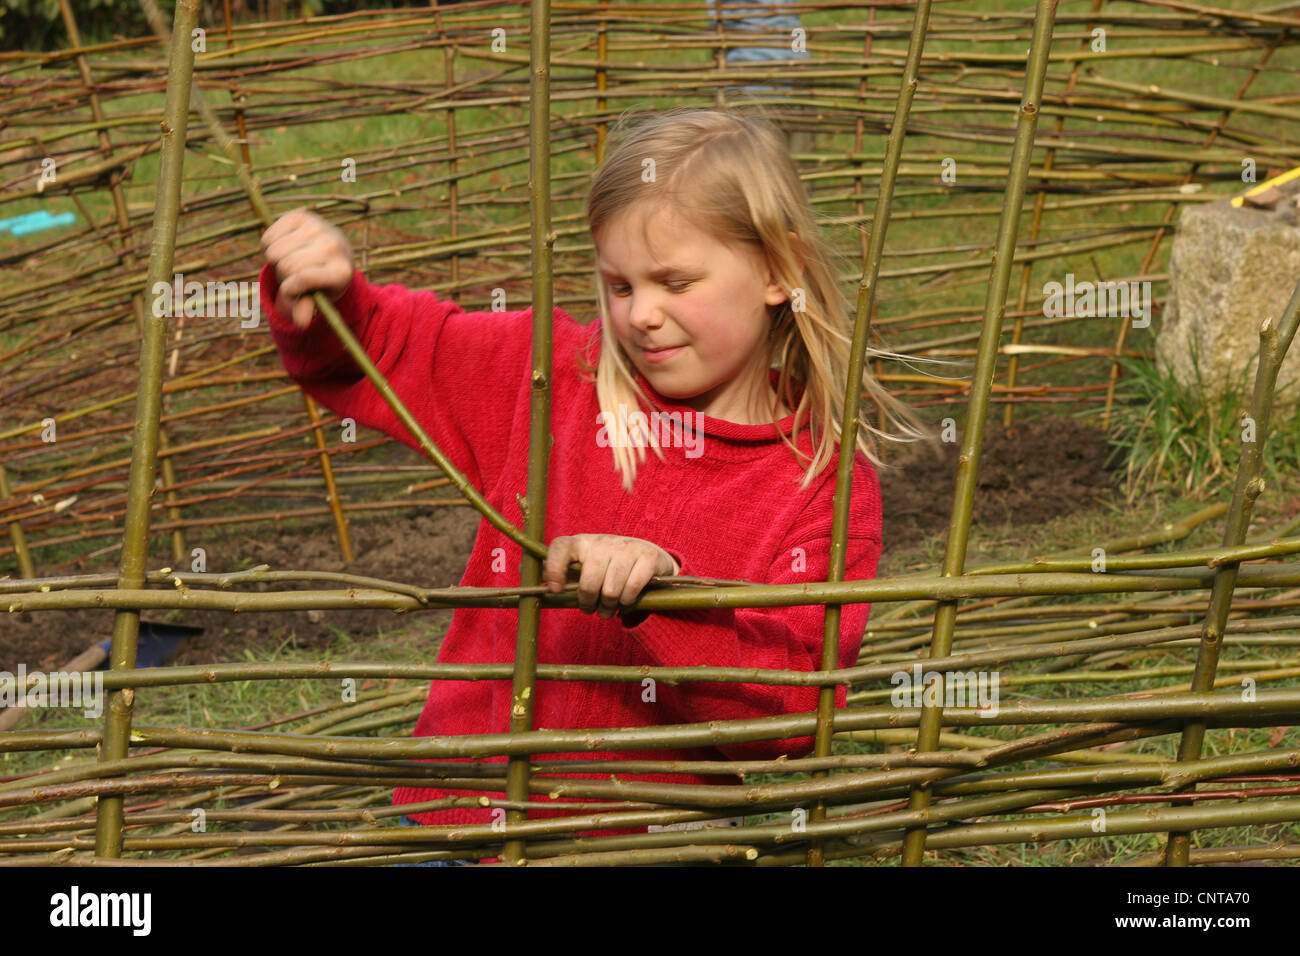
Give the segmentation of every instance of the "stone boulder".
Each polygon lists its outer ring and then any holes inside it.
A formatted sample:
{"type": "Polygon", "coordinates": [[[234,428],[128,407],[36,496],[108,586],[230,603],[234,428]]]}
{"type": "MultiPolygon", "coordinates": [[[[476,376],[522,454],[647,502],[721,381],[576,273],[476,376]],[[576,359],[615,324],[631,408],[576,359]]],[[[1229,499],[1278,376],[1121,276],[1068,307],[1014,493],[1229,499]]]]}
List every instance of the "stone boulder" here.
{"type": "MultiPolygon", "coordinates": [[[[1257,368],[1260,326],[1267,316],[1277,323],[1300,278],[1300,229],[1296,216],[1300,181],[1293,181],[1271,208],[1233,207],[1228,199],[1182,208],[1171,252],[1169,289],[1162,327],[1156,339],[1156,355],[1171,369],[1177,381],[1188,388],[1197,387],[1192,355],[1196,352],[1205,391],[1219,396],[1231,382],[1245,380],[1244,404],[1248,407],[1257,368]]],[[[1274,408],[1280,413],[1292,413],[1300,402],[1300,334],[1288,350],[1278,378],[1274,408]]]]}

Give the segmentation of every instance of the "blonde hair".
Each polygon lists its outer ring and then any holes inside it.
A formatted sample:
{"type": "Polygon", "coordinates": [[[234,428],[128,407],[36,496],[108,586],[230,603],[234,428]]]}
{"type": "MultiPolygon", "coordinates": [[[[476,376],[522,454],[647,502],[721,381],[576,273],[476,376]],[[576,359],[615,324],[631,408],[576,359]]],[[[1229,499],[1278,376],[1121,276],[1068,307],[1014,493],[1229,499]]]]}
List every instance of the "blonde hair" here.
{"type": "MultiPolygon", "coordinates": [[[[810,462],[800,487],[805,487],[838,453],[852,334],[849,306],[837,280],[837,255],[819,234],[804,187],[779,130],[757,111],[678,108],[644,116],[634,125],[621,118],[610,138],[616,145],[595,174],[585,208],[591,233],[598,243],[603,230],[638,204],[649,203],[649,208],[671,207],[700,230],[731,246],[746,244],[762,250],[774,279],[788,295],[801,288],[804,309],[796,311],[790,299],[770,309],[772,321],[766,368],[779,363],[778,387],[770,408],[774,424],[779,401],[795,412],[794,433],[807,421],[815,450],[811,460],[782,432],[782,439],[799,460],[810,462]],[[796,406],[792,378],[802,382],[805,389],[796,406]],[[643,180],[645,159],[652,158],[654,175],[643,180]]],[[[597,365],[587,364],[587,372],[594,372],[598,401],[613,440],[614,464],[629,492],[648,443],[663,460],[655,429],[629,437],[628,418],[614,414],[617,407],[650,409],[651,404],[632,374],[634,367],[611,328],[608,290],[597,268],[595,278],[602,333],[597,365]]],[[[875,439],[910,442],[934,437],[909,406],[890,395],[864,365],[863,386],[873,400],[898,424],[900,435],[876,429],[860,415],[857,446],[875,466],[883,465],[875,451],[875,439]]],[[[867,355],[900,356],[868,347],[867,355]]]]}

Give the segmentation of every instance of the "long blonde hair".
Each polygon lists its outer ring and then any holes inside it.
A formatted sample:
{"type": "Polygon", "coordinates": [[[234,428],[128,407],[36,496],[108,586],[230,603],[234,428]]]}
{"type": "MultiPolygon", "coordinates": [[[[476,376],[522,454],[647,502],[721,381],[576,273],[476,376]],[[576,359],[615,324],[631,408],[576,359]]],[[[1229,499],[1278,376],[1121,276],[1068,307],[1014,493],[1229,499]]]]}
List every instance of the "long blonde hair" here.
{"type": "MultiPolygon", "coordinates": [[[[794,310],[791,298],[773,308],[766,367],[779,366],[778,385],[770,408],[774,423],[779,400],[795,412],[794,432],[806,421],[812,433],[814,456],[810,459],[782,432],[782,439],[800,461],[810,462],[799,487],[806,487],[838,451],[852,336],[849,305],[836,278],[839,255],[820,237],[804,187],[778,129],[758,111],[677,108],[641,117],[633,125],[625,115],[611,133],[612,149],[594,177],[585,208],[591,233],[596,242],[610,223],[640,203],[672,208],[705,233],[730,246],[746,244],[762,250],[774,278],[789,296],[802,289],[802,310],[794,310]],[[803,382],[803,394],[795,404],[793,379],[803,382]],[[653,175],[644,179],[647,158],[653,161],[653,175]]],[[[633,366],[611,328],[608,290],[597,268],[595,278],[602,330],[599,360],[586,371],[594,372],[598,401],[613,440],[614,464],[629,492],[648,443],[663,460],[655,429],[631,437],[627,417],[614,414],[617,407],[650,409],[651,403],[632,375],[633,366]]],[[[875,450],[875,439],[903,441],[933,440],[932,432],[909,406],[889,394],[864,365],[863,385],[872,399],[898,424],[899,435],[874,428],[861,413],[856,444],[873,465],[883,465],[875,450]]],[[[901,356],[868,347],[867,355],[901,356]]]]}

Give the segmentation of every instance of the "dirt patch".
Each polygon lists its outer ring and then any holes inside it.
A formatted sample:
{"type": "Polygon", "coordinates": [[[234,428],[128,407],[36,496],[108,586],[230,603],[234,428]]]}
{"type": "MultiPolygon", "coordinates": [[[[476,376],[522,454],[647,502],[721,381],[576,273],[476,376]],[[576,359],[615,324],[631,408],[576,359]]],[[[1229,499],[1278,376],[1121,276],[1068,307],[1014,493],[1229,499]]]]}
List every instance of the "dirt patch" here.
{"type": "MultiPolygon", "coordinates": [[[[985,429],[972,518],[976,526],[1001,526],[1009,521],[1017,525],[1038,524],[1069,513],[1090,510],[1104,501],[1119,501],[1114,471],[1105,465],[1113,450],[1104,433],[1070,418],[1053,417],[1019,423],[1008,433],[998,424],[985,429]]],[[[907,549],[921,544],[927,536],[936,535],[946,539],[960,450],[960,443],[940,443],[937,453],[928,446],[913,445],[888,462],[899,466],[880,470],[883,516],[883,539],[886,549],[907,549]]]]}
{"type": "MultiPolygon", "coordinates": [[[[355,559],[349,566],[343,563],[332,523],[304,529],[266,529],[257,537],[228,538],[219,543],[194,540],[192,545],[208,547],[210,571],[267,564],[274,569],[304,569],[342,571],[431,587],[452,586],[461,580],[480,518],[469,506],[437,507],[420,514],[350,524],[355,559]],[[216,554],[238,554],[238,560],[217,563],[216,554]]],[[[245,649],[273,650],[286,643],[297,648],[324,648],[337,638],[336,629],[364,642],[407,625],[412,619],[387,610],[365,609],[230,615],[221,611],[196,611],[172,618],[165,612],[143,612],[143,620],[178,622],[204,628],[204,634],[189,638],[170,662],[178,665],[242,659],[245,649]]],[[[14,671],[20,660],[30,669],[55,670],[94,643],[111,637],[113,611],[81,610],[36,612],[0,617],[0,670],[14,671]]],[[[452,614],[450,610],[420,612],[419,621],[445,625],[452,614]]],[[[278,583],[258,586],[257,590],[286,590],[295,586],[278,583]]],[[[84,569],[77,572],[117,571],[112,563],[84,569]]],[[[324,583],[302,586],[332,588],[339,585],[324,583]]]]}
{"type": "MultiPolygon", "coordinates": [[[[272,568],[344,571],[427,586],[449,586],[460,582],[480,518],[467,506],[429,508],[428,513],[351,523],[356,560],[346,567],[341,559],[332,524],[296,529],[271,528],[237,537],[187,543],[208,547],[210,556],[233,555],[231,561],[210,557],[209,567],[215,571],[268,563],[272,568]]],[[[997,425],[986,431],[974,517],[978,525],[1031,524],[1090,508],[1117,495],[1111,473],[1104,467],[1110,448],[1103,434],[1066,417],[1020,423],[1009,435],[997,425]]],[[[362,642],[381,638],[414,620],[385,610],[234,614],[204,610],[170,618],[164,612],[144,612],[144,620],[175,621],[204,628],[204,633],[189,640],[171,660],[173,664],[241,660],[246,650],[267,651],[280,647],[325,648],[336,638],[335,628],[362,642]]],[[[899,467],[880,471],[884,510],[884,539],[889,550],[904,550],[921,544],[927,535],[946,535],[959,451],[958,444],[943,444],[938,458],[928,448],[912,446],[895,459],[899,467]]],[[[0,616],[0,670],[14,671],[21,660],[29,669],[55,670],[94,643],[111,636],[112,611],[85,610],[0,616]]],[[[446,626],[452,611],[421,612],[419,621],[446,626]]],[[[117,571],[111,558],[79,572],[117,571]]],[[[264,584],[261,591],[290,587],[264,584]]]]}

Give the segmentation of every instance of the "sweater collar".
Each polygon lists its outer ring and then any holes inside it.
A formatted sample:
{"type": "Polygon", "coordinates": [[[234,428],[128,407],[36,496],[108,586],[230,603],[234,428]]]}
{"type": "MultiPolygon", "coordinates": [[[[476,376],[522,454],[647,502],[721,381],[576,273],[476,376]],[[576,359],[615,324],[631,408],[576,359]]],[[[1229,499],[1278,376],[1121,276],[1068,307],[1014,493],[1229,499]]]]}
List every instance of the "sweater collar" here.
{"type": "MultiPolygon", "coordinates": [[[[752,443],[775,443],[781,441],[781,435],[791,436],[795,417],[793,413],[773,424],[757,425],[741,424],[699,413],[687,405],[661,395],[654,389],[640,371],[632,368],[635,379],[656,410],[683,413],[685,422],[700,423],[700,431],[714,438],[735,442],[752,443]]],[[[792,380],[796,404],[802,396],[803,384],[797,380],[792,380]]],[[[779,378],[779,369],[769,369],[770,383],[776,388],[779,378]]],[[[800,437],[807,437],[807,414],[800,423],[800,437]]]]}

